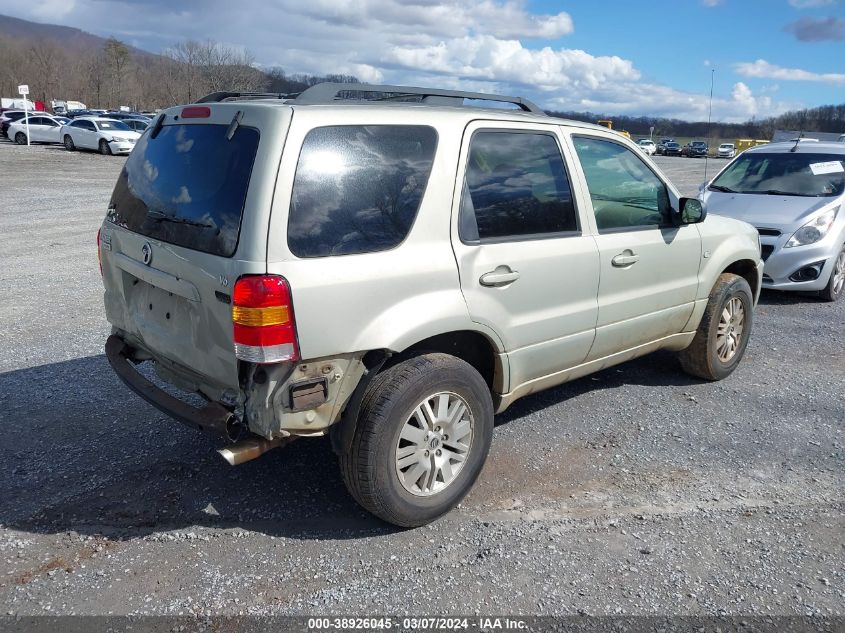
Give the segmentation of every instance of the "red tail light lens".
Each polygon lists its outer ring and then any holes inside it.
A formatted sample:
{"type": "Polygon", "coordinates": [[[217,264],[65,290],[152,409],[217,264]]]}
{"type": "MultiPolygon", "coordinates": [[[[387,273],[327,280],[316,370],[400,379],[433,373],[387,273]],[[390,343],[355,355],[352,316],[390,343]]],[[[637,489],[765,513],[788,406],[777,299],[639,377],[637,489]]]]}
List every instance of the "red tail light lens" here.
{"type": "Polygon", "coordinates": [[[299,355],[290,289],[288,283],[283,277],[275,275],[251,275],[241,277],[236,281],[233,291],[233,303],[232,312],[235,353],[238,359],[255,363],[270,363],[299,360],[299,355]]]}

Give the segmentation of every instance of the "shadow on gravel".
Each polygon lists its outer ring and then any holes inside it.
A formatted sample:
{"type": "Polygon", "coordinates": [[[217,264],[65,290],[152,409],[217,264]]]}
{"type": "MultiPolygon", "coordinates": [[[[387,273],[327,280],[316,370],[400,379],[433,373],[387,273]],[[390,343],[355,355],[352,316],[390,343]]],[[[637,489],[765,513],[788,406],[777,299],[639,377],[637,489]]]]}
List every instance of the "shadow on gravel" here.
{"type": "Polygon", "coordinates": [[[688,386],[702,384],[702,380],[692,377],[683,372],[675,353],[666,351],[659,351],[637,359],[633,360],[539,393],[520,399],[496,418],[496,426],[503,425],[557,403],[597,390],[615,389],[627,385],[658,386],[688,386]]]}
{"type": "Polygon", "coordinates": [[[768,290],[762,290],[758,305],[768,306],[773,305],[794,305],[806,303],[818,303],[822,304],[826,303],[816,292],[795,292],[768,290]]]}
{"type": "MultiPolygon", "coordinates": [[[[305,439],[232,469],[214,452],[223,442],[177,424],[141,400],[118,381],[102,355],[0,374],[0,408],[3,412],[6,451],[0,467],[4,490],[0,503],[0,524],[10,528],[39,533],[73,532],[127,540],[165,531],[189,532],[198,526],[221,529],[236,528],[298,539],[345,539],[388,534],[396,530],[365,512],[349,497],[340,476],[336,460],[326,439],[305,439]]],[[[628,384],[678,386],[698,384],[683,374],[673,353],[658,353],[520,400],[496,420],[502,425],[550,405],[596,389],[612,389],[628,384]]]]}
{"type": "Polygon", "coordinates": [[[175,423],[129,391],[115,376],[102,355],[0,374],[0,408],[3,412],[4,457],[0,462],[0,479],[5,483],[0,498],[0,524],[8,528],[46,534],[71,531],[122,540],[170,530],[189,532],[199,526],[222,529],[237,528],[298,539],[347,539],[386,534],[397,531],[359,508],[346,491],[327,439],[305,439],[233,469],[214,451],[223,443],[175,423]]]}

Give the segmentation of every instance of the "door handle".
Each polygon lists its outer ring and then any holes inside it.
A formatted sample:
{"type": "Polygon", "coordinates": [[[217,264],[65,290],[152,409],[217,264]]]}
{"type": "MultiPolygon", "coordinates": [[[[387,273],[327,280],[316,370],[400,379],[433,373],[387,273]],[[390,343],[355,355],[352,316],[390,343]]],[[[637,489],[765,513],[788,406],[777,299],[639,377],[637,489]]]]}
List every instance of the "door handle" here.
{"type": "Polygon", "coordinates": [[[630,250],[626,250],[614,257],[611,261],[613,266],[618,267],[627,267],[632,265],[639,261],[640,256],[635,254],[630,250]]]}
{"type": "Polygon", "coordinates": [[[499,287],[507,285],[519,279],[519,272],[511,270],[508,266],[498,266],[495,270],[483,274],[479,279],[480,284],[487,287],[499,287]]]}

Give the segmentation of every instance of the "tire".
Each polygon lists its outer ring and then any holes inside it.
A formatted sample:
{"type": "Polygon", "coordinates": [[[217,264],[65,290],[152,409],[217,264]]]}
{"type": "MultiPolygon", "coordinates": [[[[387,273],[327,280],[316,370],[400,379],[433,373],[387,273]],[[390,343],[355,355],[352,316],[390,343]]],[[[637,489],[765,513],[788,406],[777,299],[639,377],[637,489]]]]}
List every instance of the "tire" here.
{"type": "Polygon", "coordinates": [[[826,301],[833,302],[839,300],[845,293],[845,246],[844,244],[836,257],[829,281],[825,288],[820,293],[821,298],[826,301]]]}
{"type": "Polygon", "coordinates": [[[433,521],[455,507],[469,491],[482,469],[492,440],[494,414],[490,390],[481,375],[465,361],[446,354],[430,353],[411,358],[386,369],[373,380],[362,400],[358,421],[350,450],[339,458],[343,479],[351,495],[366,510],[385,521],[401,527],[417,527],[433,521]],[[435,413],[448,411],[454,415],[461,404],[467,408],[451,425],[446,416],[435,413]],[[442,460],[432,476],[432,467],[419,471],[425,463],[434,466],[436,459],[442,460]],[[445,455],[465,455],[462,461],[454,461],[445,455]],[[421,414],[426,404],[431,402],[428,417],[421,414]],[[446,408],[439,408],[446,397],[446,408]],[[450,430],[454,431],[453,438],[447,437],[450,430]],[[400,459],[399,451],[407,453],[400,459]]]}
{"type": "Polygon", "coordinates": [[[24,132],[17,132],[14,139],[17,145],[26,145],[27,143],[27,138],[24,132]]]}
{"type": "Polygon", "coordinates": [[[679,357],[682,367],[688,374],[711,381],[722,380],[733,372],[742,358],[752,331],[753,319],[753,294],[748,282],[740,276],[729,273],[722,273],[711,291],[705,311],[693,341],[688,348],[680,352],[679,357]],[[742,309],[742,320],[738,316],[738,303],[742,309]],[[729,320],[731,311],[735,316],[729,320]],[[720,329],[725,333],[720,338],[720,329]]]}
{"type": "Polygon", "coordinates": [[[102,155],[106,155],[108,156],[113,154],[108,143],[105,139],[101,139],[99,143],[99,151],[102,155]]]}
{"type": "Polygon", "coordinates": [[[65,135],[64,140],[64,146],[67,151],[72,151],[76,150],[74,142],[71,136],[69,135],[65,135]]]}

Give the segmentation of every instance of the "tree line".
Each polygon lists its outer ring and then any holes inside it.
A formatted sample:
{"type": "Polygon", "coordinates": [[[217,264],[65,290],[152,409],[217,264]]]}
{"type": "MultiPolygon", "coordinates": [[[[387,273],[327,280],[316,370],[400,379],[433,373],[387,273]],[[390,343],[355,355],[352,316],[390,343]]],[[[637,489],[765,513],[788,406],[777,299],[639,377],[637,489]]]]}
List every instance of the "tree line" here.
{"type": "Polygon", "coordinates": [[[136,110],[154,110],[176,104],[192,102],[209,93],[221,91],[296,93],[323,81],[357,82],[356,78],[345,75],[314,76],[305,74],[288,74],[281,68],[259,69],[249,52],[212,41],[187,40],[176,44],[157,55],[131,49],[124,43],[112,37],[105,41],[102,48],[82,51],[69,49],[56,42],[0,36],[0,97],[18,98],[17,86],[26,82],[30,88],[29,99],[44,101],[48,106],[51,100],[78,100],[93,108],[117,108],[124,105],[136,110]]]}
{"type": "MultiPolygon", "coordinates": [[[[305,74],[288,74],[281,68],[260,69],[248,51],[210,41],[185,40],[157,54],[132,49],[116,38],[108,38],[100,49],[72,50],[56,41],[0,36],[0,97],[17,97],[17,85],[29,83],[31,99],[43,101],[49,105],[50,100],[78,100],[93,108],[113,108],[128,106],[136,110],[154,110],[176,104],[192,102],[207,94],[218,91],[262,92],[294,94],[322,81],[357,83],[357,78],[347,75],[314,76],[305,74]]],[[[648,136],[652,126],[656,137],[666,136],[724,138],[771,138],[776,129],[784,129],[823,132],[845,132],[845,103],[789,112],[779,116],[737,124],[697,122],[655,117],[636,117],[583,112],[548,112],[553,115],[588,122],[609,118],[613,120],[615,129],[628,131],[634,136],[648,136]]]]}
{"type": "Polygon", "coordinates": [[[603,119],[611,119],[615,130],[626,130],[634,137],[649,137],[650,127],[654,127],[653,137],[689,137],[730,139],[737,138],[771,139],[776,129],[812,132],[830,132],[841,133],[845,132],[845,104],[824,106],[788,112],[778,116],[761,119],[752,119],[744,123],[729,123],[700,121],[694,122],[656,117],[613,115],[584,112],[548,112],[554,116],[594,123],[603,119]]]}

